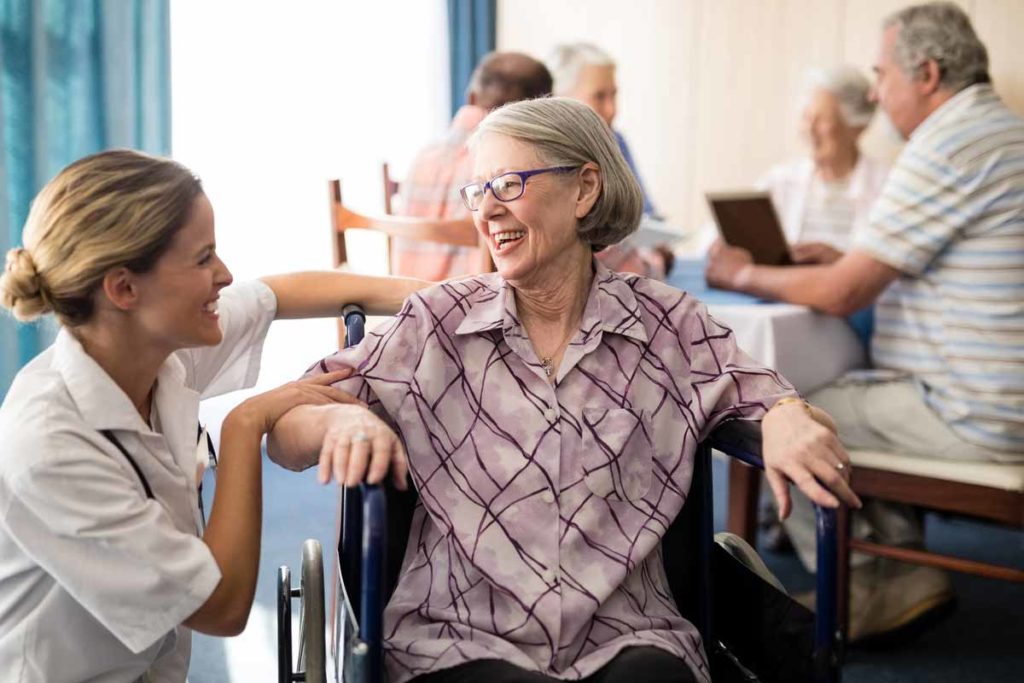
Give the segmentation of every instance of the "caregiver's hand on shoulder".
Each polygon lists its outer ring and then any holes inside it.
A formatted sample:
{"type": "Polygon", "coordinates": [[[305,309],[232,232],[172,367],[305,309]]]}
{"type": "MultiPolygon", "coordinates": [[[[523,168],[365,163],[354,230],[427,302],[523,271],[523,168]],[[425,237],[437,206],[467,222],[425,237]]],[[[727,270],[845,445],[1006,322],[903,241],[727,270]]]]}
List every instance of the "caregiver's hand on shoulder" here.
{"type": "Polygon", "coordinates": [[[788,485],[792,481],[814,504],[835,509],[842,502],[854,508],[860,508],[862,504],[849,485],[851,466],[849,456],[836,436],[834,424],[828,415],[818,409],[809,410],[809,406],[798,401],[777,403],[762,420],[762,450],[766,476],[778,503],[780,520],[786,518],[792,509],[788,485]]]}
{"type": "Polygon", "coordinates": [[[301,405],[315,405],[348,404],[363,405],[355,397],[330,385],[348,377],[353,373],[353,369],[346,369],[290,382],[269,391],[258,394],[244,401],[231,411],[225,421],[240,422],[263,435],[271,431],[279,418],[292,409],[301,405]]]}
{"type": "Polygon", "coordinates": [[[388,425],[362,405],[338,405],[329,410],[320,454],[318,480],[326,485],[332,478],[339,484],[354,486],[365,480],[368,484],[379,484],[390,470],[394,486],[400,490],[405,490],[408,471],[408,462],[402,443],[388,425]]]}

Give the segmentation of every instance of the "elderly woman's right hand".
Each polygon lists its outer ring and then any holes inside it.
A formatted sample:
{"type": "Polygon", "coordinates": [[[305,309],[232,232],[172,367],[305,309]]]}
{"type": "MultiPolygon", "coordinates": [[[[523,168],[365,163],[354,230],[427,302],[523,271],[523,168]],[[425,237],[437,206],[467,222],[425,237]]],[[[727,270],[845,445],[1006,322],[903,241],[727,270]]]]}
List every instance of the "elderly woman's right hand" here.
{"type": "Polygon", "coordinates": [[[381,483],[390,468],[394,486],[400,490],[405,490],[408,471],[408,462],[402,443],[388,425],[362,405],[338,405],[332,407],[326,419],[326,427],[319,458],[318,480],[325,485],[333,477],[336,483],[354,487],[364,480],[370,484],[381,483]]]}
{"type": "Polygon", "coordinates": [[[850,459],[835,433],[835,425],[826,412],[797,403],[780,403],[767,412],[762,422],[762,449],[766,478],[777,500],[780,520],[789,516],[791,505],[788,485],[791,481],[814,503],[820,506],[834,508],[842,502],[854,508],[860,508],[862,503],[849,485],[850,459]]]}

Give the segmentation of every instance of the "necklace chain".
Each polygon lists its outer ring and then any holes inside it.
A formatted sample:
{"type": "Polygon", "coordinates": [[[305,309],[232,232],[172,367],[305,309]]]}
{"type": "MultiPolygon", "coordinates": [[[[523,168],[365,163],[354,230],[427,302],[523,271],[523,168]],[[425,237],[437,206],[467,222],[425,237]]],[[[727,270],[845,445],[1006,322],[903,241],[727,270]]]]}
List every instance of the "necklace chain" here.
{"type": "Polygon", "coordinates": [[[569,342],[576,330],[574,325],[556,348],[550,356],[540,358],[542,368],[549,379],[553,375],[554,369],[553,360],[569,342]]]}

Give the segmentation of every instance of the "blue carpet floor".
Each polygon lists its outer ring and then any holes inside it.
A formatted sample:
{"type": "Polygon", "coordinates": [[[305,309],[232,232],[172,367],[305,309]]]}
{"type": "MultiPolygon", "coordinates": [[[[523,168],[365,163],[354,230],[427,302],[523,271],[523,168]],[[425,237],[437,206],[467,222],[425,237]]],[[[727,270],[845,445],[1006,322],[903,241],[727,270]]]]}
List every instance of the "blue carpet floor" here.
{"type": "MultiPolygon", "coordinates": [[[[880,683],[925,681],[937,683],[972,681],[999,682],[1024,681],[1024,586],[960,575],[953,576],[959,599],[955,612],[921,636],[897,650],[868,650],[853,648],[849,651],[843,677],[845,683],[880,683]]],[[[319,538],[326,549],[333,544],[337,489],[318,486],[311,471],[296,475],[267,462],[264,473],[263,557],[254,613],[245,634],[234,639],[195,637],[190,678],[191,683],[223,683],[227,681],[276,681],[276,652],[273,626],[278,565],[286,563],[297,573],[303,539],[319,538]]],[[[939,551],[1024,567],[1024,534],[986,525],[932,518],[928,519],[928,546],[939,551]]],[[[766,562],[792,593],[813,587],[813,580],[792,554],[764,553],[766,562]]],[[[726,464],[715,460],[715,491],[725,492],[726,464]]],[[[715,503],[717,528],[724,527],[726,497],[720,492],[715,503]]]]}

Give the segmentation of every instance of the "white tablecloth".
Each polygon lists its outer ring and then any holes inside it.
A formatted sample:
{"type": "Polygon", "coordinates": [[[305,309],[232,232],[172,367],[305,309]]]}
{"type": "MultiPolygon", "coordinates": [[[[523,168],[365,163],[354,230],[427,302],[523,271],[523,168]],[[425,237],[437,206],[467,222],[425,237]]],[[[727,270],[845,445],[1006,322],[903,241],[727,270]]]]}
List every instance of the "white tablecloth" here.
{"type": "Polygon", "coordinates": [[[848,370],[866,366],[866,355],[861,342],[845,320],[812,311],[806,307],[786,304],[708,304],[711,315],[734,331],[739,346],[753,358],[780,373],[804,396],[836,379],[848,370]]]}

